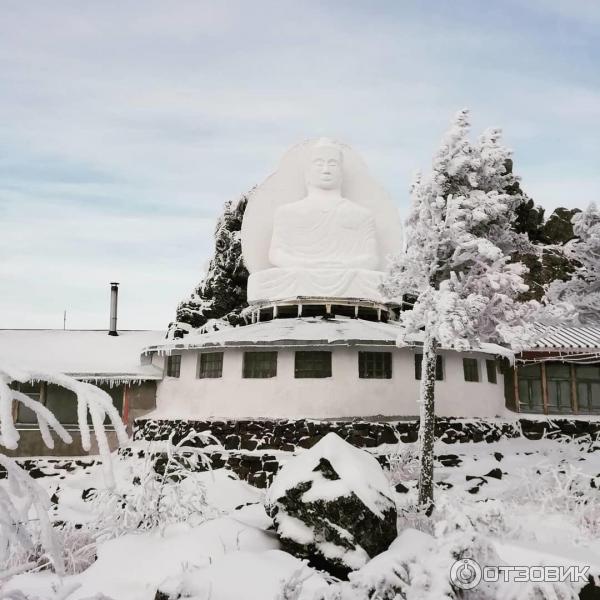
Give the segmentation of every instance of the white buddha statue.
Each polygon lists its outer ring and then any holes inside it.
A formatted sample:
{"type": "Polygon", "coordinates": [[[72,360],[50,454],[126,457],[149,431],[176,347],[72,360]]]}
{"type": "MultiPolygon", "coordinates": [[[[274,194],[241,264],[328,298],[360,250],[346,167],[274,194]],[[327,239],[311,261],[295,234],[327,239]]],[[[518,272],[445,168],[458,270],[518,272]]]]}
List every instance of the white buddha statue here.
{"type": "Polygon", "coordinates": [[[283,268],[372,269],[377,268],[378,260],[374,218],[369,210],[349,201],[341,195],[343,155],[339,147],[326,140],[320,140],[313,149],[306,174],[307,195],[302,200],[281,206],[275,213],[269,259],[274,266],[283,268]]]}
{"type": "Polygon", "coordinates": [[[342,196],[343,153],[340,147],[330,140],[322,138],[311,149],[305,176],[307,195],[300,200],[281,205],[275,211],[273,218],[273,231],[268,253],[271,268],[256,271],[251,274],[248,283],[248,302],[291,299],[299,297],[349,298],[385,301],[379,290],[382,277],[377,241],[375,219],[370,210],[342,196]]]}

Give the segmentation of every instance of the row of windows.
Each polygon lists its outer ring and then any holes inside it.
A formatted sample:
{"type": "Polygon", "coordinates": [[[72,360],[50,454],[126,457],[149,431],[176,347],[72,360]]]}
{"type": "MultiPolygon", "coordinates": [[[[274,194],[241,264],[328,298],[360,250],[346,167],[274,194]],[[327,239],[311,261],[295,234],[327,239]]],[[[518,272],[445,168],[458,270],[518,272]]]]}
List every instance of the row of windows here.
{"type": "Polygon", "coordinates": [[[561,363],[548,363],[544,365],[538,364],[527,365],[518,368],[518,396],[521,411],[544,412],[555,414],[577,412],[600,413],[600,367],[596,365],[573,365],[561,363]]]}
{"type": "MultiPolygon", "coordinates": [[[[328,351],[295,351],[294,378],[327,378],[332,376],[332,353],[328,351]]],[[[358,356],[358,368],[359,378],[370,379],[392,379],[392,352],[375,352],[359,351],[358,356]]],[[[277,351],[255,351],[243,353],[243,378],[271,378],[277,376],[277,351]]],[[[196,378],[221,378],[223,368],[223,352],[206,352],[199,354],[196,378]]],[[[463,366],[464,380],[468,382],[480,382],[479,360],[473,358],[463,358],[463,366]]],[[[166,375],[170,377],[179,377],[181,368],[181,355],[172,355],[167,358],[166,375]]],[[[496,360],[485,360],[486,375],[489,383],[497,383],[496,360]]],[[[442,355],[436,355],[436,380],[444,380],[444,365],[442,355]]],[[[421,380],[422,354],[414,354],[415,379],[421,380]]]]}

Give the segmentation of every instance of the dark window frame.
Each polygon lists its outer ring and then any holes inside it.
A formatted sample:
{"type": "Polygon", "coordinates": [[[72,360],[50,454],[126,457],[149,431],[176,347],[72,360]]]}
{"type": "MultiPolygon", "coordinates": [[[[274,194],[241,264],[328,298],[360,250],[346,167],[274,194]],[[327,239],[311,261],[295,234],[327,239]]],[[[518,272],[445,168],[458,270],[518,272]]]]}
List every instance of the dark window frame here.
{"type": "Polygon", "coordinates": [[[181,373],[181,354],[174,354],[167,356],[166,367],[165,373],[167,377],[179,378],[181,373]]]}
{"type": "Polygon", "coordinates": [[[243,355],[242,376],[245,379],[269,379],[277,376],[278,355],[278,351],[245,351],[243,355]]]}
{"type": "Polygon", "coordinates": [[[224,351],[216,351],[214,352],[203,352],[199,353],[197,361],[197,378],[202,379],[208,379],[221,378],[223,371],[223,363],[224,351]]]}
{"type": "MultiPolygon", "coordinates": [[[[20,402],[17,401],[14,410],[13,414],[16,426],[28,426],[33,425],[37,426],[38,422],[34,412],[29,409],[20,402]],[[22,411],[32,420],[24,420],[21,415],[22,411]]],[[[22,393],[45,406],[45,386],[48,385],[44,382],[38,382],[37,387],[38,391],[36,392],[27,391],[26,388],[35,386],[35,384],[31,382],[24,383],[14,382],[10,387],[22,393]]]]}
{"type": "MultiPolygon", "coordinates": [[[[436,381],[444,381],[444,362],[443,358],[441,354],[436,354],[436,381]]],[[[419,352],[420,353],[415,353],[414,357],[415,379],[421,381],[421,376],[422,368],[423,354],[419,352]]]]}
{"type": "Polygon", "coordinates": [[[544,414],[543,390],[542,379],[542,366],[539,362],[518,368],[517,372],[518,384],[518,394],[519,398],[518,407],[518,412],[531,412],[537,414],[544,414]],[[535,402],[536,396],[539,400],[538,404],[535,402]],[[523,392],[525,392],[526,398],[524,398],[523,392]]]}
{"type": "Polygon", "coordinates": [[[498,384],[497,373],[497,367],[495,359],[485,359],[486,366],[487,383],[498,384]]]}
{"type": "Polygon", "coordinates": [[[465,382],[471,382],[476,383],[480,382],[481,378],[480,376],[479,361],[477,358],[469,357],[463,357],[463,374],[465,382]]]}
{"type": "Polygon", "coordinates": [[[296,350],[294,358],[294,378],[299,379],[319,379],[332,377],[332,352],[320,350],[296,350]]]}
{"type": "Polygon", "coordinates": [[[358,351],[358,366],[360,379],[392,379],[393,375],[392,356],[392,352],[382,351],[358,351]]]}
{"type": "Polygon", "coordinates": [[[574,365],[573,371],[576,385],[576,394],[578,413],[582,414],[591,415],[600,414],[600,383],[600,365],[593,365],[598,370],[596,376],[585,374],[582,369],[591,367],[591,365],[574,365]],[[586,398],[590,402],[586,402],[582,412],[583,400],[581,390],[585,388],[585,394],[586,398]],[[594,402],[594,397],[597,397],[597,402],[594,402]],[[595,390],[597,393],[593,394],[595,390]]]}
{"type": "Polygon", "coordinates": [[[545,366],[547,402],[547,414],[573,414],[573,391],[572,387],[573,383],[573,375],[570,365],[566,363],[547,362],[545,366]],[[563,370],[562,374],[558,370],[563,370]]]}

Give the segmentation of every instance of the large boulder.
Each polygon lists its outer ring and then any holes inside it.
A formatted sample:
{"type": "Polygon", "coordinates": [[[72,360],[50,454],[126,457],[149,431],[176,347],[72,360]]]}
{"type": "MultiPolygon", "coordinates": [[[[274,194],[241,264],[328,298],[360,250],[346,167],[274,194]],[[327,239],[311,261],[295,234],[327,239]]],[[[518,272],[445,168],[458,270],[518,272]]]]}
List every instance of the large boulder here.
{"type": "Polygon", "coordinates": [[[374,556],[386,550],[397,535],[395,506],[389,483],[380,465],[372,455],[349,444],[334,433],[329,433],[310,449],[303,451],[286,463],[276,476],[267,494],[267,511],[272,518],[283,549],[298,557],[308,559],[312,565],[339,577],[346,577],[349,572],[361,568],[374,556]]]}

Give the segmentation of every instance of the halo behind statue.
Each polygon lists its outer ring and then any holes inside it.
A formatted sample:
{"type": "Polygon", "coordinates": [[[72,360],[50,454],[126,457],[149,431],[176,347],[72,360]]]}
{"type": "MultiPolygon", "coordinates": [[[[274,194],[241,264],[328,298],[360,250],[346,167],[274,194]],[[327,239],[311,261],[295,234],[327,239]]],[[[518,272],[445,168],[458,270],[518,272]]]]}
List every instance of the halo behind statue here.
{"type": "MultiPolygon", "coordinates": [[[[305,174],[311,149],[320,140],[312,139],[296,145],[285,153],[277,170],[254,190],[246,209],[242,225],[241,237],[243,258],[246,266],[251,273],[267,269],[272,267],[268,257],[273,230],[273,219],[276,209],[282,205],[300,200],[306,196],[305,174]]],[[[379,260],[379,269],[385,269],[386,257],[399,251],[401,242],[401,230],[398,212],[385,190],[373,179],[361,157],[349,146],[338,143],[343,155],[343,174],[342,195],[349,200],[370,210],[375,219],[379,260]]]]}

